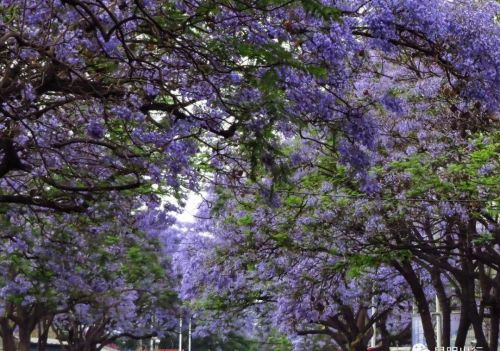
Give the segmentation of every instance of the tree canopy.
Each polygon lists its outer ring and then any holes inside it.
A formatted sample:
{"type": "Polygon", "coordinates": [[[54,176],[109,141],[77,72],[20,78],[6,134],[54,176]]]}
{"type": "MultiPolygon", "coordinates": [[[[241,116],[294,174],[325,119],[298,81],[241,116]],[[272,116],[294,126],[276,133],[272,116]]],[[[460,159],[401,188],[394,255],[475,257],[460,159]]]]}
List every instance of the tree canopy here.
{"type": "Polygon", "coordinates": [[[437,296],[443,314],[442,346],[450,345],[451,313],[459,301],[461,316],[455,345],[463,347],[469,326],[484,351],[497,350],[500,319],[499,137],[498,122],[500,36],[496,1],[398,0],[290,0],[215,1],[211,0],[1,0],[0,7],[0,219],[3,228],[0,246],[0,332],[5,350],[27,349],[33,330],[42,331],[38,349],[43,349],[50,328],[73,350],[94,351],[122,336],[139,339],[171,332],[182,309],[196,312],[214,322],[196,325],[199,331],[223,328],[243,311],[248,315],[237,323],[268,323],[293,338],[297,349],[306,335],[318,335],[320,341],[348,351],[365,349],[375,327],[382,348],[408,339],[408,315],[413,299],[421,318],[428,348],[432,350],[437,344],[432,320],[433,296],[437,296]],[[181,229],[175,220],[191,191],[207,194],[195,225],[181,229]],[[483,324],[489,322],[492,332],[486,334],[483,324]]]}

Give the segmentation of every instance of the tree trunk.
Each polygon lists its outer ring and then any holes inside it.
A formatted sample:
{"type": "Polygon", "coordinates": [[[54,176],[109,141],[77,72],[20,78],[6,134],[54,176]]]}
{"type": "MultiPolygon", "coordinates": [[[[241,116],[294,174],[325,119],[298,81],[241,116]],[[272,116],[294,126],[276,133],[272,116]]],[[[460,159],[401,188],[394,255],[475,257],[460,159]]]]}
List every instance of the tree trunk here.
{"type": "Polygon", "coordinates": [[[442,302],[438,296],[438,301],[439,299],[441,307],[442,323],[442,333],[441,344],[445,349],[451,346],[451,307],[449,303],[449,300],[445,300],[448,302],[447,304],[442,302]]]}
{"type": "Polygon", "coordinates": [[[455,347],[462,349],[464,348],[466,340],[467,332],[470,326],[470,321],[467,315],[465,306],[461,305],[460,317],[459,326],[457,332],[457,336],[455,342],[455,347]]]}
{"type": "Polygon", "coordinates": [[[367,349],[367,345],[366,345],[362,343],[358,343],[355,349],[357,351],[366,351],[367,349]]]}
{"type": "Polygon", "coordinates": [[[445,349],[451,346],[451,305],[449,297],[446,295],[446,291],[442,282],[440,276],[439,272],[436,272],[432,278],[434,286],[436,290],[436,294],[438,299],[441,311],[442,321],[442,329],[441,346],[445,348],[445,349]]]}
{"type": "Polygon", "coordinates": [[[82,340],[79,344],[78,342],[78,346],[73,349],[76,351],[94,351],[96,345],[89,341],[82,340]]]}
{"type": "Polygon", "coordinates": [[[40,331],[42,332],[38,334],[38,351],[44,351],[46,350],[48,335],[49,330],[50,329],[46,328],[40,331]]]}
{"type": "Polygon", "coordinates": [[[367,345],[366,344],[362,342],[363,338],[363,335],[358,335],[356,339],[352,342],[350,344],[350,350],[355,351],[366,351],[367,347],[367,345]]]}
{"type": "Polygon", "coordinates": [[[490,350],[488,342],[484,333],[482,322],[482,320],[480,319],[476,309],[475,302],[474,304],[470,304],[470,308],[471,316],[470,315],[472,325],[474,330],[475,337],[477,341],[477,348],[481,347],[483,351],[488,351],[490,350]]]}
{"type": "Polygon", "coordinates": [[[391,341],[390,334],[387,329],[386,326],[386,321],[384,320],[379,323],[379,329],[381,336],[381,345],[379,349],[378,347],[378,350],[383,351],[389,351],[390,349],[390,345],[391,341]]]}
{"type": "Polygon", "coordinates": [[[38,336],[38,351],[45,351],[47,346],[47,342],[48,336],[53,319],[53,315],[49,317],[45,318],[38,324],[39,329],[38,336]]]}
{"type": "Polygon", "coordinates": [[[423,288],[419,280],[410,263],[406,262],[401,263],[397,262],[393,262],[393,266],[400,272],[410,286],[412,292],[416,302],[419,314],[421,319],[428,350],[436,350],[436,338],[430,310],[423,288]]]}
{"type": "Polygon", "coordinates": [[[2,318],[0,322],[0,328],[2,340],[3,351],[17,351],[17,349],[15,339],[13,333],[13,328],[9,325],[9,321],[5,318],[2,318]]]}
{"type": "Polygon", "coordinates": [[[482,351],[489,351],[489,345],[484,333],[482,322],[482,320],[478,314],[477,305],[475,298],[475,291],[474,280],[469,282],[464,280],[461,285],[462,292],[462,296],[461,302],[465,309],[464,311],[467,315],[472,325],[474,330],[475,338],[477,342],[476,346],[482,348],[482,351]]]}
{"type": "Polygon", "coordinates": [[[19,326],[19,341],[18,350],[21,351],[31,351],[31,332],[30,328],[26,328],[22,326],[19,326]]]}
{"type": "Polygon", "coordinates": [[[497,351],[498,349],[498,343],[500,328],[500,308],[497,306],[493,307],[491,307],[491,316],[490,325],[491,329],[490,340],[490,349],[493,351],[497,351]]]}
{"type": "Polygon", "coordinates": [[[17,349],[15,339],[12,335],[9,335],[5,337],[2,337],[2,341],[3,351],[17,351],[17,349]]]}

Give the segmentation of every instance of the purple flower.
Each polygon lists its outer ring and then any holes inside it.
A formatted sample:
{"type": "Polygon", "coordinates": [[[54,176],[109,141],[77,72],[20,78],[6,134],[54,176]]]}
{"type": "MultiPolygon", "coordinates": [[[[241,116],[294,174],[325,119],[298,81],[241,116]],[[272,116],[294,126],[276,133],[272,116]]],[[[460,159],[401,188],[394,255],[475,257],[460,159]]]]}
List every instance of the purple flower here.
{"type": "Polygon", "coordinates": [[[35,100],[36,96],[33,86],[30,84],[26,84],[23,90],[23,98],[29,102],[31,102],[35,100]]]}
{"type": "Polygon", "coordinates": [[[157,96],[160,90],[158,87],[150,83],[148,83],[144,86],[144,90],[147,95],[152,97],[157,96]]]}
{"type": "Polygon", "coordinates": [[[87,134],[92,138],[97,139],[101,139],[104,137],[105,133],[105,129],[102,124],[99,123],[95,121],[92,121],[88,124],[87,129],[87,134]]]}
{"type": "Polygon", "coordinates": [[[390,111],[399,114],[403,114],[404,110],[402,106],[402,100],[398,98],[391,94],[386,94],[382,97],[381,101],[384,106],[390,111]]]}
{"type": "Polygon", "coordinates": [[[495,168],[493,164],[489,163],[480,167],[478,171],[478,175],[482,176],[486,176],[490,174],[495,168]]]}

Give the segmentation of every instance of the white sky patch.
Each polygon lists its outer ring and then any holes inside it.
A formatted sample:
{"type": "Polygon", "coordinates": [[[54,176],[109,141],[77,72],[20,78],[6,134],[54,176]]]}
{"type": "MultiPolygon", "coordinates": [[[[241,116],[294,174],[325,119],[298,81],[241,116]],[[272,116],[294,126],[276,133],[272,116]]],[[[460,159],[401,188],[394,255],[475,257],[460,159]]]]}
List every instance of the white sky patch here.
{"type": "Polygon", "coordinates": [[[198,194],[190,193],[186,201],[186,204],[181,214],[176,215],[177,221],[181,223],[194,223],[196,220],[195,216],[197,213],[200,206],[202,202],[202,196],[198,194]]]}
{"type": "MultiPolygon", "coordinates": [[[[203,200],[203,196],[206,196],[206,192],[201,194],[191,193],[186,200],[186,204],[182,213],[176,215],[177,224],[175,224],[182,232],[187,233],[188,229],[187,227],[183,227],[183,224],[189,224],[193,223],[197,220],[196,216],[198,212],[200,206],[203,200]]],[[[204,237],[214,238],[213,234],[207,231],[197,232],[197,235],[204,237]]]]}

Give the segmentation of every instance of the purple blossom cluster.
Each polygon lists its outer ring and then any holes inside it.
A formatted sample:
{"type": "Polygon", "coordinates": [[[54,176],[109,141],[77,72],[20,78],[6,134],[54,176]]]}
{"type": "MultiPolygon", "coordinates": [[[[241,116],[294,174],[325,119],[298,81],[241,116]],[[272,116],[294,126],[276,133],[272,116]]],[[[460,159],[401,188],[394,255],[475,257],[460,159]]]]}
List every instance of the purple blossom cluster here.
{"type": "Polygon", "coordinates": [[[498,202],[499,26],[497,1],[404,0],[264,2],[66,0],[0,0],[0,222],[4,228],[0,248],[0,324],[5,351],[14,350],[14,331],[23,349],[36,325],[48,324],[77,351],[111,341],[121,335],[143,338],[170,329],[181,309],[173,288],[191,309],[203,304],[200,313],[214,324],[199,325],[199,333],[234,326],[251,329],[264,320],[292,337],[296,348],[308,348],[317,341],[305,335],[326,334],[319,342],[357,351],[365,350],[372,325],[380,331],[382,346],[392,337],[403,339],[408,327],[409,298],[416,298],[430,350],[433,344],[429,294],[437,294],[451,310],[451,296],[460,296],[465,303],[461,331],[473,326],[479,346],[489,351],[481,326],[485,305],[492,314],[499,281],[484,272],[498,271],[498,220],[489,204],[498,202]],[[190,228],[177,228],[172,212],[179,212],[188,191],[207,187],[211,193],[197,223],[190,228]],[[469,288],[480,280],[483,291],[480,304],[469,288]],[[234,324],[234,316],[250,310],[234,324]]]}

